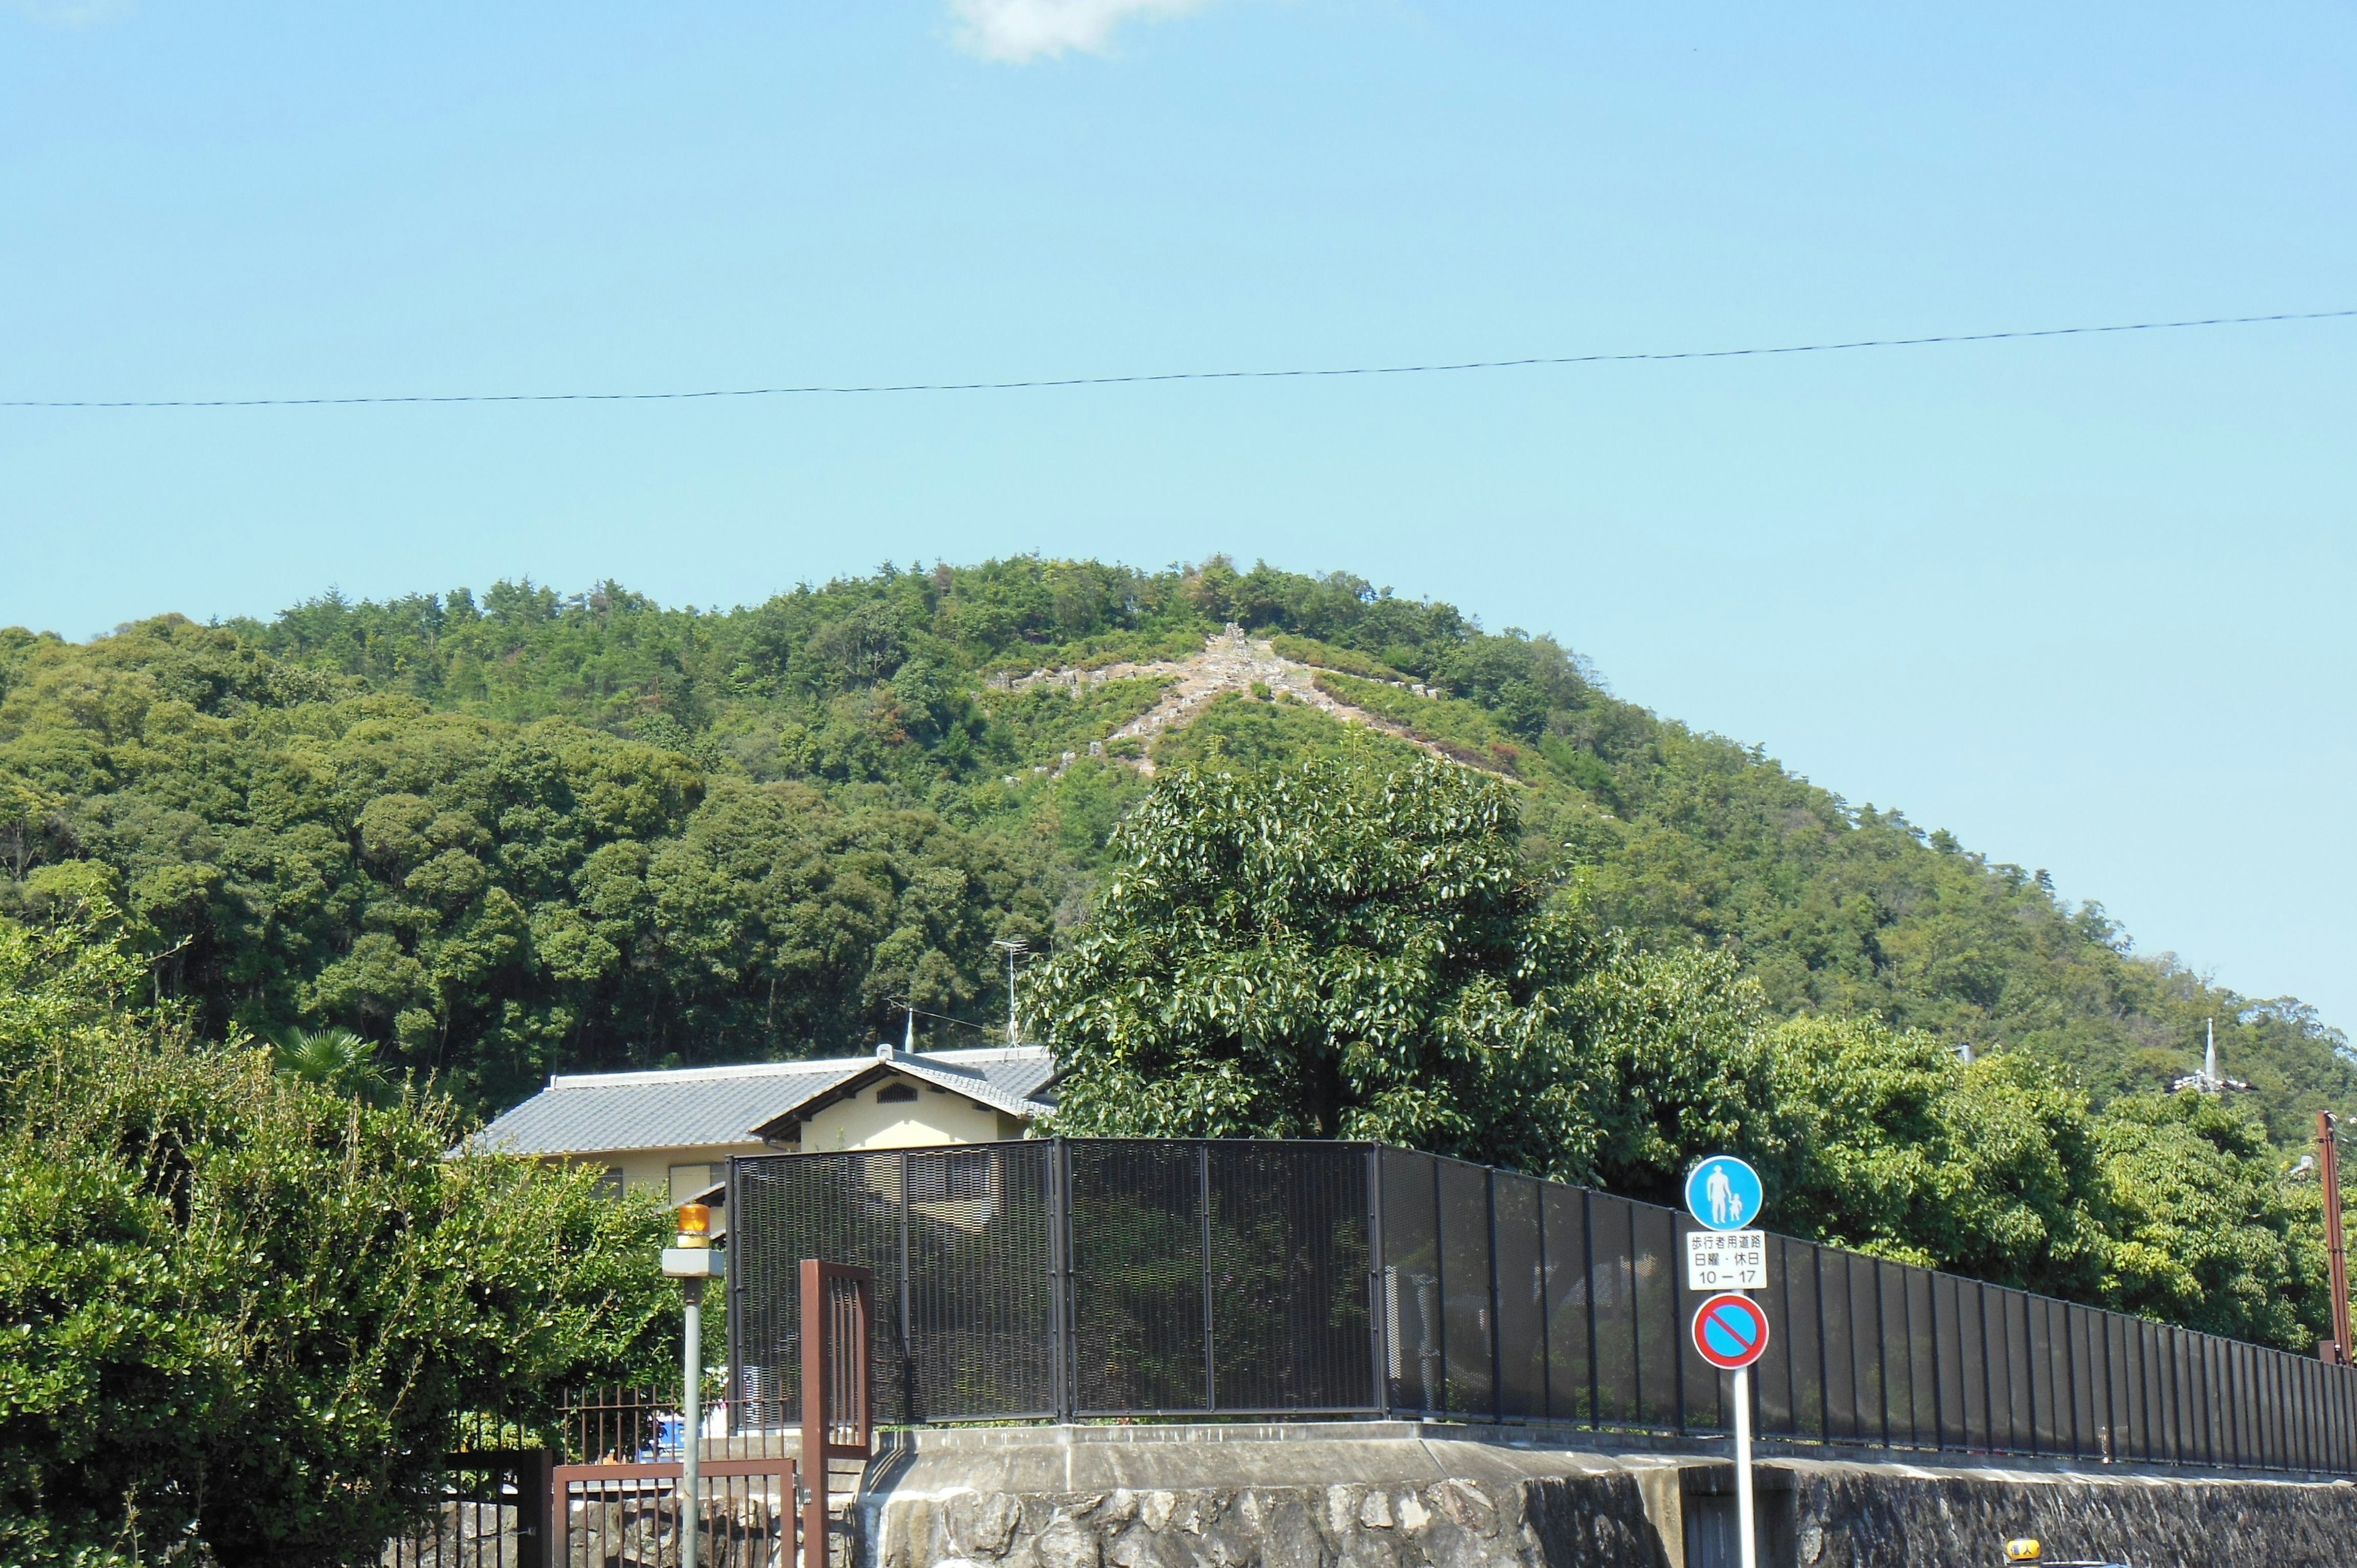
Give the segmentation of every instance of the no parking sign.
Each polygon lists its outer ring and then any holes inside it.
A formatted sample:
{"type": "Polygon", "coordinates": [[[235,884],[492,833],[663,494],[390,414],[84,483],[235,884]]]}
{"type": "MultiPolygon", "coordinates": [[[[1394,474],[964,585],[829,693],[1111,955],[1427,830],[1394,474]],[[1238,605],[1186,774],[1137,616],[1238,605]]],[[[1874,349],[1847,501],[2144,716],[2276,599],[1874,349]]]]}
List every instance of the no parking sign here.
{"type": "Polygon", "coordinates": [[[1712,1366],[1727,1370],[1741,1370],[1759,1359],[1766,1349],[1770,1328],[1763,1310],[1747,1295],[1727,1292],[1706,1299],[1697,1309],[1692,1326],[1693,1340],[1699,1354],[1712,1366]]]}

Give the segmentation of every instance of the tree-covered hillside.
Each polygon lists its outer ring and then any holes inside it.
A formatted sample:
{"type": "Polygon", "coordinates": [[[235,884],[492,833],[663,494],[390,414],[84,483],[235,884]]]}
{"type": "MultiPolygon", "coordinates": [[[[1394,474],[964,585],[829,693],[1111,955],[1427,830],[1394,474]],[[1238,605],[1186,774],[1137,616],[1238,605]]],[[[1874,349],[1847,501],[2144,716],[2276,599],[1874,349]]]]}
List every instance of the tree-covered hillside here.
{"type": "MultiPolygon", "coordinates": [[[[723,612],[662,608],[612,584],[570,597],[527,583],[361,604],[329,594],[266,622],[139,621],[89,645],[0,631],[0,912],[38,914],[95,888],[119,897],[156,953],[155,986],[192,999],[214,1028],[349,1026],[379,1043],[391,1068],[434,1070],[480,1109],[509,1103],[554,1069],[841,1052],[891,1026],[896,998],[980,1028],[1000,1015],[993,939],[1048,946],[1087,914],[1111,827],[1147,782],[1105,737],[1156,704],[1171,677],[1119,668],[1184,659],[1232,621],[1318,671],[1317,689],[1451,757],[1521,782],[1525,857],[1643,947],[1706,943],[1751,974],[1776,1012],[1871,1015],[1981,1050],[2026,1049],[2073,1069],[2099,1101],[2192,1070],[2205,1016],[2284,1143],[2319,1105],[2357,1109],[2357,1078],[2340,1035],[2295,1001],[2246,999],[2137,954],[2098,908],[2062,906],[2041,873],[1987,863],[1951,839],[1793,778],[1760,750],[1692,731],[1617,697],[1564,647],[1338,574],[1318,578],[1224,562],[1160,571],[1024,558],[968,567],[893,568],[723,612]],[[1102,681],[1028,681],[1039,671],[1097,671],[1102,681]]],[[[1408,745],[1257,689],[1224,696],[1151,741],[1151,757],[1270,758],[1408,745]]]]}

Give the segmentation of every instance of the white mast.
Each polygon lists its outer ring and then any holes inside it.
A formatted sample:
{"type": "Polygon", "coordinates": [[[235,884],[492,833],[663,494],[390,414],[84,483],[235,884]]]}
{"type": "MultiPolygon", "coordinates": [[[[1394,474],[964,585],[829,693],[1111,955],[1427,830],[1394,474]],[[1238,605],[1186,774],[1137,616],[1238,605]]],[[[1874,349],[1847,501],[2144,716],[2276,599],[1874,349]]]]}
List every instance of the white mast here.
{"type": "Polygon", "coordinates": [[[1017,956],[1027,949],[1028,944],[1022,939],[1000,939],[993,941],[992,945],[1006,951],[1007,960],[1008,1008],[1006,1030],[1008,1046],[1020,1046],[1017,1017],[1016,983],[1016,964],[1017,956]]]}

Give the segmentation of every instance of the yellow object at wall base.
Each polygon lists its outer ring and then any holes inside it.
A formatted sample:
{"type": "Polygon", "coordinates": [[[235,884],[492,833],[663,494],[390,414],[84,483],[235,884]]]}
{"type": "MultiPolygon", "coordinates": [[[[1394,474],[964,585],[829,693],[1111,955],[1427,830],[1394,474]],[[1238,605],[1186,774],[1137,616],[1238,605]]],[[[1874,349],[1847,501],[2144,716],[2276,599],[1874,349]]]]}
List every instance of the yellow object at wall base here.
{"type": "Polygon", "coordinates": [[[2030,1538],[2020,1538],[2007,1541],[2004,1551],[2007,1561],[2013,1563],[2037,1563],[2041,1560],[2042,1552],[2041,1543],[2038,1540],[2030,1538]]]}

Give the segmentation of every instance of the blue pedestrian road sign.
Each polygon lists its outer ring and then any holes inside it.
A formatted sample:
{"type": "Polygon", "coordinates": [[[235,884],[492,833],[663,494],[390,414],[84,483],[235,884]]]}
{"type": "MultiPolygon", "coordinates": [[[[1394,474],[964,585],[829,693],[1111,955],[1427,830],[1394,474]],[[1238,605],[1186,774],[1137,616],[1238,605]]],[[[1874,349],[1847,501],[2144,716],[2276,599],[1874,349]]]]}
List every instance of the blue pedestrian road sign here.
{"type": "Polygon", "coordinates": [[[1713,1155],[1700,1162],[1689,1174],[1685,1186],[1685,1207],[1696,1221],[1714,1230],[1738,1230],[1757,1220],[1764,1205],[1764,1190],[1759,1175],[1747,1162],[1730,1155],[1713,1155]]]}

